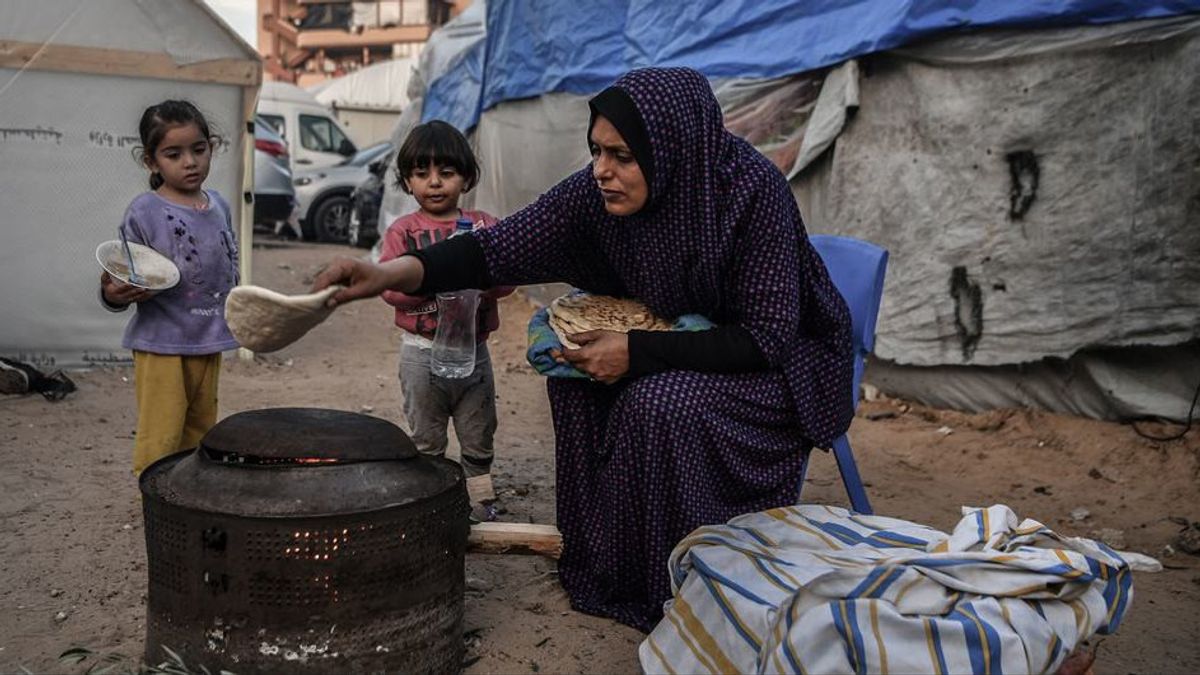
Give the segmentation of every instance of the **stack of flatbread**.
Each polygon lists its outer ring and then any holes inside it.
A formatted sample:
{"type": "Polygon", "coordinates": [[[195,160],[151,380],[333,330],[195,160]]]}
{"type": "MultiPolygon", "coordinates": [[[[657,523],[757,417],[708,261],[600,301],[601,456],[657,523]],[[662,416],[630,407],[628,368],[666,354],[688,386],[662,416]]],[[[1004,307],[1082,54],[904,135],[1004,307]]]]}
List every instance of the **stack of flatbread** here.
{"type": "Polygon", "coordinates": [[[261,353],[277,351],[297,340],[329,316],[333,309],[325,306],[326,301],[343,287],[335,285],[313,294],[290,296],[257,286],[237,286],[230,291],[225,304],[225,319],[231,332],[242,347],[261,353]]]}
{"type": "Polygon", "coordinates": [[[634,300],[606,296],[574,293],[562,296],[553,301],[548,308],[549,324],[563,345],[576,350],[580,346],[570,341],[566,336],[591,330],[606,330],[624,333],[634,330],[669,331],[672,327],[671,323],[656,316],[643,304],[634,300]]]}

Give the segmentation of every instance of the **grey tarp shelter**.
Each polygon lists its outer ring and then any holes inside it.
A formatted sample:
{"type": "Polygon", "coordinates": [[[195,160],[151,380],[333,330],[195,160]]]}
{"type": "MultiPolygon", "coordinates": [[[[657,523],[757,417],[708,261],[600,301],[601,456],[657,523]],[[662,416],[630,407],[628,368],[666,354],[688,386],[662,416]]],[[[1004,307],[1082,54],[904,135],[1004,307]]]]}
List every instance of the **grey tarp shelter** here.
{"type": "MultiPolygon", "coordinates": [[[[1032,406],[1114,420],[1151,415],[1182,420],[1200,380],[1200,80],[1200,14],[1126,22],[1099,26],[978,30],[870,55],[831,67],[767,81],[743,79],[713,81],[729,127],[761,148],[790,178],[810,231],[871,239],[892,253],[878,328],[876,356],[866,378],[892,394],[972,411],[1001,406],[1032,406]]],[[[484,170],[474,204],[503,217],[522,206],[586,161],[587,96],[550,92],[538,97],[504,101],[484,110],[471,133],[484,170]]],[[[420,88],[456,62],[443,48],[437,61],[423,59],[413,83],[420,88]]],[[[385,219],[407,206],[402,194],[388,188],[385,219]]],[[[458,49],[466,51],[492,27],[479,24],[458,49]]]]}

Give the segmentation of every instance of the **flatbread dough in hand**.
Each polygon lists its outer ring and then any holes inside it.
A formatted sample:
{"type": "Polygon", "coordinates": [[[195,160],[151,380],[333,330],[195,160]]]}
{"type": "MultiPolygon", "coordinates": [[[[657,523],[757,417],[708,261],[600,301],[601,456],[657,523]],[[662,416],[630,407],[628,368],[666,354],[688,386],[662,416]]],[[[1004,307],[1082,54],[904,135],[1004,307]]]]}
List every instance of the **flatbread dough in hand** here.
{"type": "Polygon", "coordinates": [[[554,300],[548,308],[549,323],[563,345],[574,350],[580,347],[569,340],[567,335],[594,330],[605,330],[627,333],[632,330],[666,331],[671,329],[671,323],[655,316],[646,306],[635,300],[607,296],[573,293],[554,300]]]}
{"type": "Polygon", "coordinates": [[[333,310],[324,303],[343,286],[332,286],[318,293],[289,296],[258,286],[246,285],[233,288],[228,295],[225,305],[225,318],[230,330],[241,346],[255,352],[263,353],[276,351],[293,343],[326,318],[333,310]]]}

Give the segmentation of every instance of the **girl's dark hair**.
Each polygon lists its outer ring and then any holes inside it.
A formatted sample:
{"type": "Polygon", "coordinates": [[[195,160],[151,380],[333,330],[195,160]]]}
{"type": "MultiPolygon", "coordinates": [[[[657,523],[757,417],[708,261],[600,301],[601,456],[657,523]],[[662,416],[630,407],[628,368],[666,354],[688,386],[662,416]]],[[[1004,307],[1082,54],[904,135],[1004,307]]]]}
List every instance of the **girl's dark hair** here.
{"type": "Polygon", "coordinates": [[[470,191],[478,182],[480,169],[467,139],[452,125],[442,120],[434,120],[414,127],[400,148],[396,157],[396,185],[406,192],[411,193],[404,181],[417,169],[434,164],[453,167],[464,179],[464,192],[470,191]]]}
{"type": "MultiPolygon", "coordinates": [[[[142,115],[139,125],[141,147],[136,150],[139,160],[145,165],[155,154],[163,138],[171,126],[192,123],[197,125],[202,136],[210,141],[214,150],[222,145],[223,139],[213,131],[205,117],[195,105],[185,100],[168,100],[146,108],[142,115]]],[[[164,183],[160,173],[152,171],[149,180],[150,189],[156,189],[164,183]]]]}

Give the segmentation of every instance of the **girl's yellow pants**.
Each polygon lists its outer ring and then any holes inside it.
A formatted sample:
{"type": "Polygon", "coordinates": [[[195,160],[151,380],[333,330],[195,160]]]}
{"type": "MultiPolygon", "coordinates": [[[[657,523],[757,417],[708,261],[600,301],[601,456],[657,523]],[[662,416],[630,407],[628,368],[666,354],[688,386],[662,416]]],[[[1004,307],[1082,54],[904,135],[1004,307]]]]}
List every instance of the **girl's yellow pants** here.
{"type": "Polygon", "coordinates": [[[164,456],[196,447],[203,436],[216,423],[218,412],[218,382],[222,354],[190,356],[166,355],[134,351],[134,372],[137,409],[137,426],[133,457],[133,471],[137,476],[148,466],[164,456]]]}

